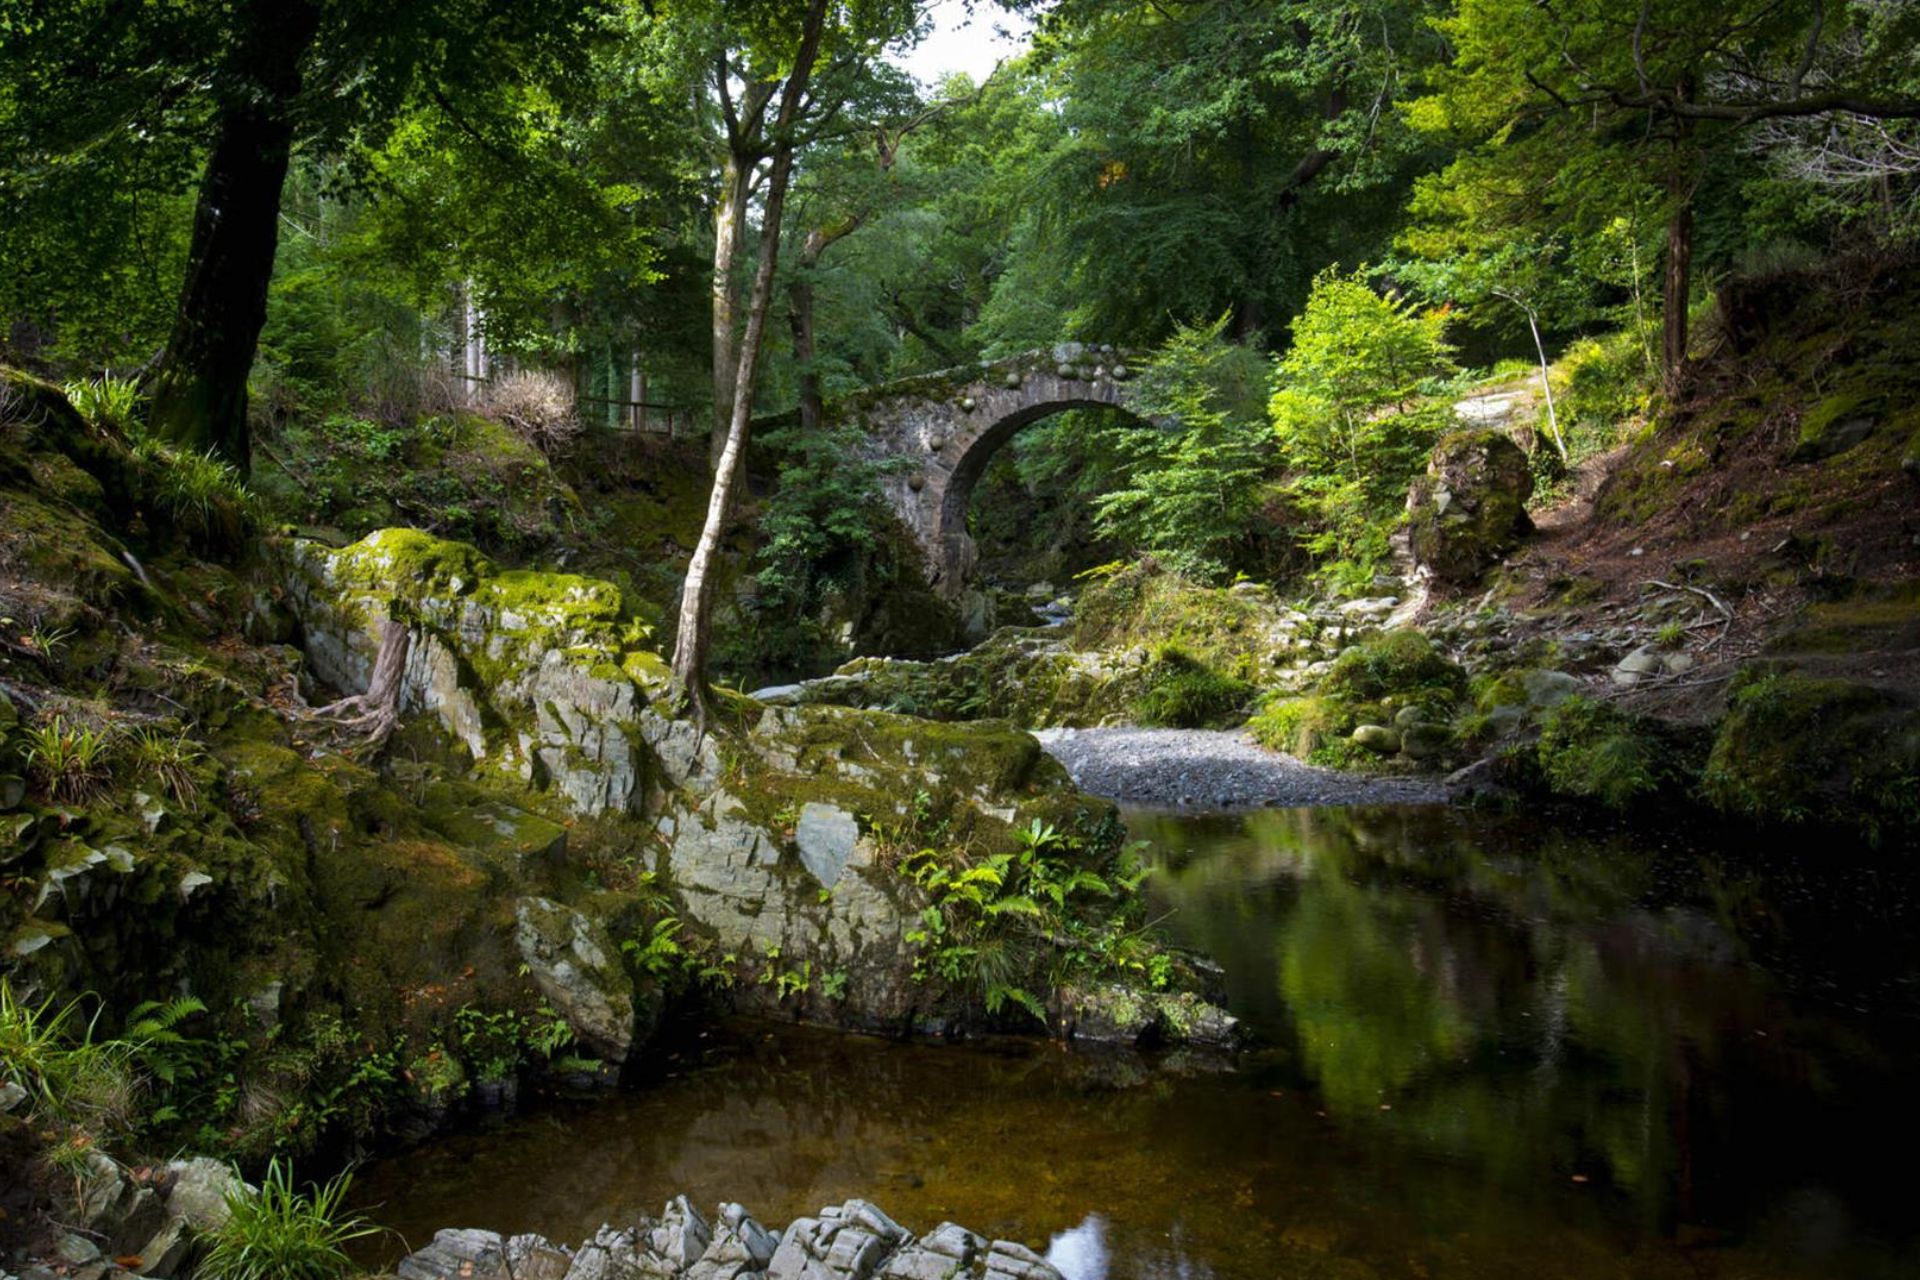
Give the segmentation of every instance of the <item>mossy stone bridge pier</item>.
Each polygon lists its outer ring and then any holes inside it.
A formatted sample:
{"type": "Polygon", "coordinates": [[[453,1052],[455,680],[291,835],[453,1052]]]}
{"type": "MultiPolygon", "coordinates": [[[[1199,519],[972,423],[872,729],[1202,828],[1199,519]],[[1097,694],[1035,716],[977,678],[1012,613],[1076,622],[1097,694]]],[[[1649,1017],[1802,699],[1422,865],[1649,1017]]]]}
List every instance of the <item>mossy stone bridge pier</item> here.
{"type": "Polygon", "coordinates": [[[1019,431],[1057,412],[1087,408],[1131,410],[1138,353],[1093,344],[1060,343],[1052,348],[885,384],[837,399],[827,409],[831,417],[863,426],[863,454],[872,461],[904,460],[884,474],[881,483],[889,502],[923,553],[929,579],[940,596],[953,601],[963,594],[978,557],[966,527],[971,493],[993,455],[1019,431]]]}

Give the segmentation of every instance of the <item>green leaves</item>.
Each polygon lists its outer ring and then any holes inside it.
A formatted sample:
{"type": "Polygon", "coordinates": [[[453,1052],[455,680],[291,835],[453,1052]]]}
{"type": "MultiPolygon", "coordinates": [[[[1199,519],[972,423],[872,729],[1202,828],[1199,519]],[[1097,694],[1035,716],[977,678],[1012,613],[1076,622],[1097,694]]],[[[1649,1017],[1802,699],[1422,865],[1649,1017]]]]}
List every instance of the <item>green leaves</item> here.
{"type": "Polygon", "coordinates": [[[257,1195],[242,1188],[228,1193],[229,1219],[209,1235],[210,1245],[197,1273],[214,1280],[337,1280],[354,1270],[346,1246],[379,1233],[379,1228],[363,1217],[344,1212],[352,1175],[345,1172],[305,1192],[297,1188],[290,1163],[271,1159],[257,1195]]]}
{"type": "Polygon", "coordinates": [[[1294,343],[1279,365],[1268,411],[1289,476],[1286,493],[1310,519],[1301,539],[1326,572],[1364,582],[1387,553],[1387,531],[1397,517],[1408,483],[1452,414],[1422,403],[1422,398],[1452,366],[1444,311],[1421,311],[1412,303],[1387,297],[1371,286],[1367,267],[1344,275],[1336,266],[1319,275],[1305,310],[1293,325],[1294,343]]]}
{"type": "Polygon", "coordinates": [[[1220,580],[1232,572],[1235,547],[1243,538],[1273,457],[1271,438],[1243,391],[1265,367],[1256,355],[1225,340],[1227,315],[1207,326],[1183,326],[1149,359],[1134,406],[1148,421],[1105,426],[1095,432],[1094,444],[1115,457],[1116,485],[1094,499],[1097,531],[1132,548],[1156,554],[1184,574],[1203,580],[1220,580]]]}

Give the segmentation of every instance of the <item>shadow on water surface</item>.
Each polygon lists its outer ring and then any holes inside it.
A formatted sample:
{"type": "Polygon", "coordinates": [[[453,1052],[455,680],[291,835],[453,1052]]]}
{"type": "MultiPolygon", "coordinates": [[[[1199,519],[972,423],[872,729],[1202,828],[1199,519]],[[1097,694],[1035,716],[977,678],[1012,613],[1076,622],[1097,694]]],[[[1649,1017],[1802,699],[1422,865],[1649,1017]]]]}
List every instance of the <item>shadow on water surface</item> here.
{"type": "Polygon", "coordinates": [[[1035,1042],[946,1049],[742,1022],[709,1029],[646,1087],[595,1103],[556,1104],[367,1169],[359,1192],[417,1245],[438,1226],[479,1225],[577,1240],[685,1191],[704,1207],[735,1199],[774,1225],[854,1195],[872,1199],[915,1230],[947,1219],[1046,1249],[1072,1280],[1132,1277],[1885,1276],[1920,1274],[1908,1179],[1888,1167],[1920,1134],[1920,1110],[1903,1087],[1920,1059],[1909,880],[1889,870],[1803,871],[1764,850],[1720,854],[1433,810],[1323,810],[1129,817],[1163,871],[1149,883],[1168,930],[1227,966],[1231,1002],[1264,1042],[1232,1071],[1176,1054],[1156,1063],[1035,1042]]]}

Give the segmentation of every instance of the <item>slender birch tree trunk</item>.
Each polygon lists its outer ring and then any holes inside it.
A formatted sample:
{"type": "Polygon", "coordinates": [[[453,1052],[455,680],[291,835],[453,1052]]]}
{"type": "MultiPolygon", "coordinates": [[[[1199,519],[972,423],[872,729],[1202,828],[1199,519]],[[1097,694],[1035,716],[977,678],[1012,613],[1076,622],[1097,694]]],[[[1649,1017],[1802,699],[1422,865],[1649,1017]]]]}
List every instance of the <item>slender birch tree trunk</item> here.
{"type": "Polygon", "coordinates": [[[672,669],[677,682],[693,701],[703,722],[706,704],[706,668],[709,654],[714,564],[744,466],[755,379],[772,294],[784,207],[794,160],[793,126],[800,110],[820,44],[827,7],[826,0],[809,0],[800,43],[782,94],[774,131],[772,155],[760,241],[760,252],[737,358],[728,431],[718,459],[704,527],[690,562],[681,600],[672,669]]]}

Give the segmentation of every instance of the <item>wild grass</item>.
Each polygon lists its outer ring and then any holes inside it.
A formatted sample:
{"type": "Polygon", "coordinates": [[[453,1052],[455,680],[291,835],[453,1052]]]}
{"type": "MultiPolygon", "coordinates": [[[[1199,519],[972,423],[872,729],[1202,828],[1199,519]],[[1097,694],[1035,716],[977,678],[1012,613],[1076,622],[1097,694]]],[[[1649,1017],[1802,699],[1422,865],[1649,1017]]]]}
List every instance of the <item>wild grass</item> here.
{"type": "Polygon", "coordinates": [[[111,776],[111,740],[108,734],[85,724],[68,722],[64,716],[55,716],[52,721],[30,728],[25,735],[25,761],[29,772],[49,801],[85,804],[103,792],[111,776]]]}
{"type": "Polygon", "coordinates": [[[198,800],[198,785],[193,775],[193,767],[205,759],[205,753],[183,733],[169,733],[152,728],[138,730],[131,738],[130,754],[136,770],[153,779],[176,803],[191,806],[198,800]]]}
{"type": "Polygon", "coordinates": [[[376,1235],[380,1229],[363,1216],[348,1214],[344,1208],[352,1177],[346,1172],[305,1192],[296,1186],[291,1165],[276,1158],[270,1162],[257,1194],[238,1190],[228,1193],[228,1221],[207,1236],[209,1248],[196,1274],[208,1280],[337,1280],[355,1270],[346,1250],[355,1241],[376,1235]]]}
{"type": "Polygon", "coordinates": [[[131,1042],[96,1037],[96,1018],[82,1019],[79,1001],[56,1007],[50,1003],[34,1005],[18,997],[7,980],[0,977],[0,1077],[25,1089],[36,1114],[52,1122],[86,1131],[96,1126],[124,1128],[132,1119],[140,1082],[131,1062],[135,1046],[131,1042]]]}
{"type": "Polygon", "coordinates": [[[137,441],[133,454],[149,476],[151,501],[177,526],[193,537],[225,542],[236,540],[252,517],[257,502],[237,469],[213,454],[178,450],[148,436],[137,441]]]}
{"type": "Polygon", "coordinates": [[[140,397],[138,387],[134,381],[106,375],[95,379],[68,382],[63,389],[68,400],[81,415],[96,426],[124,434],[132,428],[136,419],[140,397]]]}

